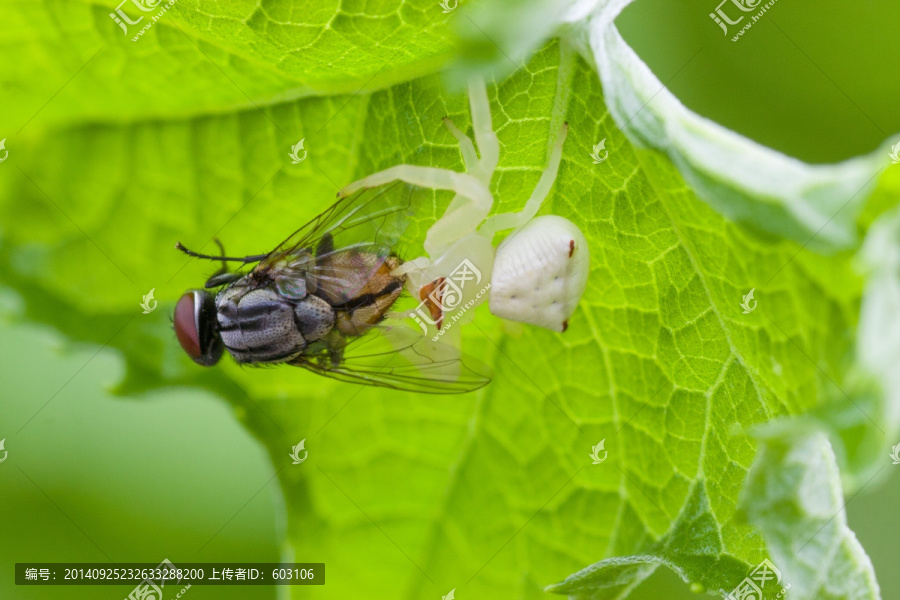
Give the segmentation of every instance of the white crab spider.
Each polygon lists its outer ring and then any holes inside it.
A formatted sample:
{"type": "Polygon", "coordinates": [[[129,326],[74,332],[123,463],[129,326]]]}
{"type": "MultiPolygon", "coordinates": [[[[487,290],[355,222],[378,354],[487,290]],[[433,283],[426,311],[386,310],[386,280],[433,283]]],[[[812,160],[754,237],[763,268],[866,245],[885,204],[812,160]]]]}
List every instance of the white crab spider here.
{"type": "Polygon", "coordinates": [[[475,144],[446,117],[444,123],[459,142],[466,173],[446,169],[402,164],[368,176],[344,188],[340,195],[348,195],[360,189],[379,186],[398,180],[417,186],[454,191],[455,195],[445,212],[428,230],[424,244],[427,255],[403,263],[394,273],[407,275],[407,287],[414,298],[424,298],[423,290],[433,290],[435,281],[448,276],[467,259],[490,284],[488,293],[483,293],[487,282],[464,287],[456,305],[474,306],[488,299],[491,312],[497,316],[563,332],[585,289],[589,270],[589,253],[584,235],[574,223],[557,215],[535,217],[556,179],[568,126],[561,127],[550,153],[549,162],[522,211],[488,216],[494,206],[489,184],[499,159],[499,141],[492,128],[489,102],[484,81],[475,79],[468,86],[474,135],[481,157],[476,154],[475,144]],[[493,240],[495,233],[510,229],[514,230],[495,250],[493,240]]]}

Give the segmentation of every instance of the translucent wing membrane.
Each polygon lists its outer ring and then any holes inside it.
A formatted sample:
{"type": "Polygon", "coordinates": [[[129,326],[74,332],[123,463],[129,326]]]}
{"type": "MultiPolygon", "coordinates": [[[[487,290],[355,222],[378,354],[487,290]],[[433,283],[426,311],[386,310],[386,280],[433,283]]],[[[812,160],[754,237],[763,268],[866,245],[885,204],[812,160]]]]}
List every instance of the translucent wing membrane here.
{"type": "Polygon", "coordinates": [[[257,279],[272,279],[282,294],[301,297],[307,293],[316,293],[337,305],[356,296],[394,250],[409,222],[413,188],[399,182],[380,188],[365,189],[343,198],[294,233],[271,252],[253,269],[257,279]]]}
{"type": "Polygon", "coordinates": [[[453,394],[474,391],[490,382],[491,373],[489,368],[471,357],[462,354],[458,348],[444,343],[432,341],[428,335],[402,324],[377,326],[365,336],[351,339],[338,360],[326,348],[318,353],[302,355],[290,363],[322,375],[343,381],[384,387],[405,391],[436,394],[453,394]]]}

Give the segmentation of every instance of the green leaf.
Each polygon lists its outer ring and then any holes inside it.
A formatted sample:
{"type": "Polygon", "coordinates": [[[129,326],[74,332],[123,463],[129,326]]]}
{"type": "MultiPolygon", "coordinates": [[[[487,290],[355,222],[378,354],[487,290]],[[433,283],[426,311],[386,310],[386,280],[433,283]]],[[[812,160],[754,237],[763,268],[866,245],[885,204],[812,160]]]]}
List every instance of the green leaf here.
{"type": "Polygon", "coordinates": [[[624,40],[615,25],[615,19],[633,0],[603,1],[587,26],[586,42],[603,84],[606,100],[614,119],[634,142],[658,149],[666,153],[698,196],[730,219],[823,251],[849,248],[858,244],[856,224],[867,198],[876,186],[879,175],[889,164],[890,139],[870,154],[832,165],[812,165],[792,158],[740,135],[688,109],[666,87],[624,40]]]}
{"type": "MultiPolygon", "coordinates": [[[[745,428],[780,416],[805,414],[829,402],[846,377],[862,288],[847,252],[825,257],[803,252],[795,241],[774,239],[723,218],[696,194],[664,155],[634,146],[612,121],[597,72],[566,43],[550,42],[489,90],[502,156],[492,184],[500,212],[522,207],[545,165],[548,147],[564,119],[571,125],[557,184],[544,210],[580,224],[590,245],[592,270],[587,292],[565,335],[499,321],[482,306],[463,335],[462,346],[494,367],[496,379],[482,392],[449,399],[343,385],[294,368],[240,369],[227,359],[215,369],[200,369],[178,349],[168,318],[180,293],[203,282],[211,267],[176,253],[176,239],[202,252],[218,236],[232,255],[263,253],[330,204],[337,188],[370,173],[402,162],[462,170],[458,145],[440,121],[447,114],[463,131],[471,129],[465,96],[446,92],[434,71],[445,49],[439,37],[379,65],[395,44],[341,73],[327,73],[323,62],[281,62],[285,28],[257,47],[262,9],[214,19],[188,0],[126,50],[110,45],[65,90],[79,102],[52,103],[11,149],[0,175],[0,280],[23,297],[23,318],[53,325],[75,341],[116,348],[127,368],[121,390],[130,393],[175,386],[204,387],[219,395],[268,450],[285,494],[292,555],[327,562],[330,571],[354,573],[316,591],[324,597],[436,597],[453,588],[466,597],[534,597],[555,581],[553,590],[588,597],[623,597],[660,563],[709,590],[727,590],[766,555],[766,540],[738,514],[739,493],[758,450],[745,428]],[[288,455],[301,439],[308,439],[308,460],[295,467],[288,455]],[[593,466],[587,454],[603,438],[610,459],[593,466]],[[309,156],[293,166],[287,152],[303,137],[309,156]],[[144,316],[138,304],[152,287],[160,309],[144,316]],[[589,152],[604,138],[610,159],[595,166],[589,152]],[[167,80],[159,64],[190,65],[199,66],[167,80]],[[740,300],[752,288],[760,305],[745,315],[740,300]],[[385,89],[354,94],[368,76],[385,89]],[[115,77],[125,52],[129,74],[115,77]],[[239,96],[267,99],[261,109],[239,96]]],[[[115,27],[102,9],[72,2],[65,5],[88,24],[73,55],[90,50],[101,27],[115,27]]],[[[416,256],[427,226],[447,205],[449,194],[432,194],[408,235],[409,256],[416,256]]],[[[362,16],[350,36],[309,50],[313,58],[352,52],[366,35],[362,16]]],[[[25,104],[50,95],[49,84],[28,80],[25,104]]],[[[2,67],[24,83],[30,61],[2,67]]],[[[32,24],[30,30],[78,27],[76,17],[62,25],[32,24]]],[[[783,207],[778,214],[792,232],[802,230],[783,207]]],[[[349,13],[379,12],[376,4],[347,8],[349,13]]],[[[78,63],[58,67],[58,74],[75,72],[78,63]]]]}
{"type": "Polygon", "coordinates": [[[783,581],[791,585],[791,598],[825,600],[880,600],[881,596],[872,564],[853,532],[848,528],[840,479],[840,473],[830,444],[825,434],[812,432],[800,436],[794,428],[773,427],[764,435],[758,457],[749,475],[745,490],[749,518],[764,534],[773,561],[783,575],[783,581]]]}
{"type": "Polygon", "coordinates": [[[105,0],[101,3],[70,0],[61,2],[16,0],[5,3],[0,38],[4,41],[3,81],[6,89],[16,91],[16,101],[8,103],[0,116],[0,131],[17,132],[40,110],[39,122],[64,124],[88,121],[117,122],[155,118],[176,119],[198,114],[228,113],[314,95],[355,94],[435,72],[454,48],[447,17],[434,0],[371,0],[364,2],[287,2],[264,5],[254,0],[237,0],[211,5],[200,0],[178,0],[134,43],[131,38],[158,13],[143,13],[128,1],[121,8],[130,20],[144,19],[128,28],[128,35],[109,17],[122,2],[105,0]]]}
{"type": "Polygon", "coordinates": [[[867,282],[861,310],[861,320],[858,334],[859,360],[863,367],[879,381],[885,402],[885,416],[892,437],[900,427],[900,367],[894,359],[900,352],[900,322],[896,317],[900,308],[900,220],[900,209],[895,209],[882,215],[870,228],[859,256],[861,268],[867,275],[867,282]]]}
{"type": "Polygon", "coordinates": [[[646,551],[638,555],[606,559],[568,577],[565,581],[549,586],[546,591],[567,595],[571,598],[599,600],[625,597],[630,590],[653,572],[658,565],[664,565],[673,570],[686,581],[691,581],[694,589],[725,593],[735,586],[724,582],[738,582],[748,570],[747,564],[727,554],[718,524],[712,515],[709,500],[703,487],[697,486],[668,534],[664,536],[646,551]]]}

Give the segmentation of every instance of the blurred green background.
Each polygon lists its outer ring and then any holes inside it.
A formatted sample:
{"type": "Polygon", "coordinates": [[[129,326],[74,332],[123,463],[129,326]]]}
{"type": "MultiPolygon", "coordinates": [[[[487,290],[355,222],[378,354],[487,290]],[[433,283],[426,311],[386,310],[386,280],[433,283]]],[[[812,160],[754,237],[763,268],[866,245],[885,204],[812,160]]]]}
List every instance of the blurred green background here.
{"type": "MultiPolygon", "coordinates": [[[[124,598],[131,587],[18,588],[13,585],[10,565],[21,560],[105,562],[104,552],[129,561],[277,561],[280,554],[280,490],[264,451],[237,423],[227,407],[207,394],[185,389],[150,394],[140,399],[114,397],[109,390],[122,377],[122,361],[113,351],[69,345],[51,330],[20,322],[17,296],[6,288],[0,292],[0,379],[3,383],[0,438],[7,437],[8,460],[0,465],[3,513],[0,523],[0,598],[124,598]]],[[[707,16],[715,1],[641,0],[619,19],[622,33],[688,107],[758,141],[808,161],[829,162],[868,152],[900,128],[900,81],[887,66],[900,64],[900,47],[894,37],[900,6],[882,0],[851,5],[834,2],[781,2],[737,44],[726,42],[707,16]],[[702,49],[695,59],[684,68],[685,61],[702,49]]],[[[884,485],[868,487],[848,504],[849,521],[875,565],[884,598],[900,598],[900,575],[892,569],[896,548],[884,525],[895,522],[900,483],[895,476],[884,485]]],[[[633,596],[643,599],[694,597],[678,579],[662,569],[633,596]]],[[[265,587],[193,587],[189,598],[276,598],[276,590],[265,587]]],[[[317,556],[297,556],[297,561],[317,561],[317,556]]]]}

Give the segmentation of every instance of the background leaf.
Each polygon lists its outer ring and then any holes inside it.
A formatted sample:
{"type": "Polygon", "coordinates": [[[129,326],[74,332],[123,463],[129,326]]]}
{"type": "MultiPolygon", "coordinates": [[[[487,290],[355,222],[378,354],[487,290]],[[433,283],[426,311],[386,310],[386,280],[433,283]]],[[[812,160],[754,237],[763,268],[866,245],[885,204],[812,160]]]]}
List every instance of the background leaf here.
{"type": "Polygon", "coordinates": [[[588,25],[588,43],[606,92],[610,110],[627,135],[637,143],[659,149],[669,156],[695,192],[718,211],[733,220],[823,251],[857,245],[856,221],[878,178],[889,163],[887,156],[892,143],[889,139],[869,154],[831,165],[813,165],[794,159],[736,133],[688,109],[657,77],[624,40],[615,25],[615,18],[634,0],[614,0],[603,3],[588,25]]]}
{"type": "Polygon", "coordinates": [[[747,504],[749,520],[761,529],[769,542],[768,547],[786,582],[791,584],[790,597],[800,599],[877,599],[881,597],[871,562],[847,523],[838,467],[828,439],[821,433],[810,432],[803,436],[791,428],[765,433],[757,461],[750,473],[745,491],[746,497],[753,499],[747,504]]]}
{"type": "Polygon", "coordinates": [[[27,2],[4,0],[0,35],[7,60],[2,73],[5,89],[15,91],[17,102],[8,104],[0,117],[0,131],[19,130],[40,109],[43,122],[69,123],[89,120],[117,122],[232,112],[308,96],[356,93],[364,88],[375,89],[436,71],[449,55],[453,47],[445,16],[431,0],[392,0],[260,3],[252,0],[236,0],[213,5],[197,0],[177,0],[136,43],[131,39],[156,13],[142,13],[129,1],[121,8],[132,21],[145,14],[143,21],[129,27],[129,36],[108,16],[122,3],[112,0],[89,2],[80,0],[27,2]]]}

